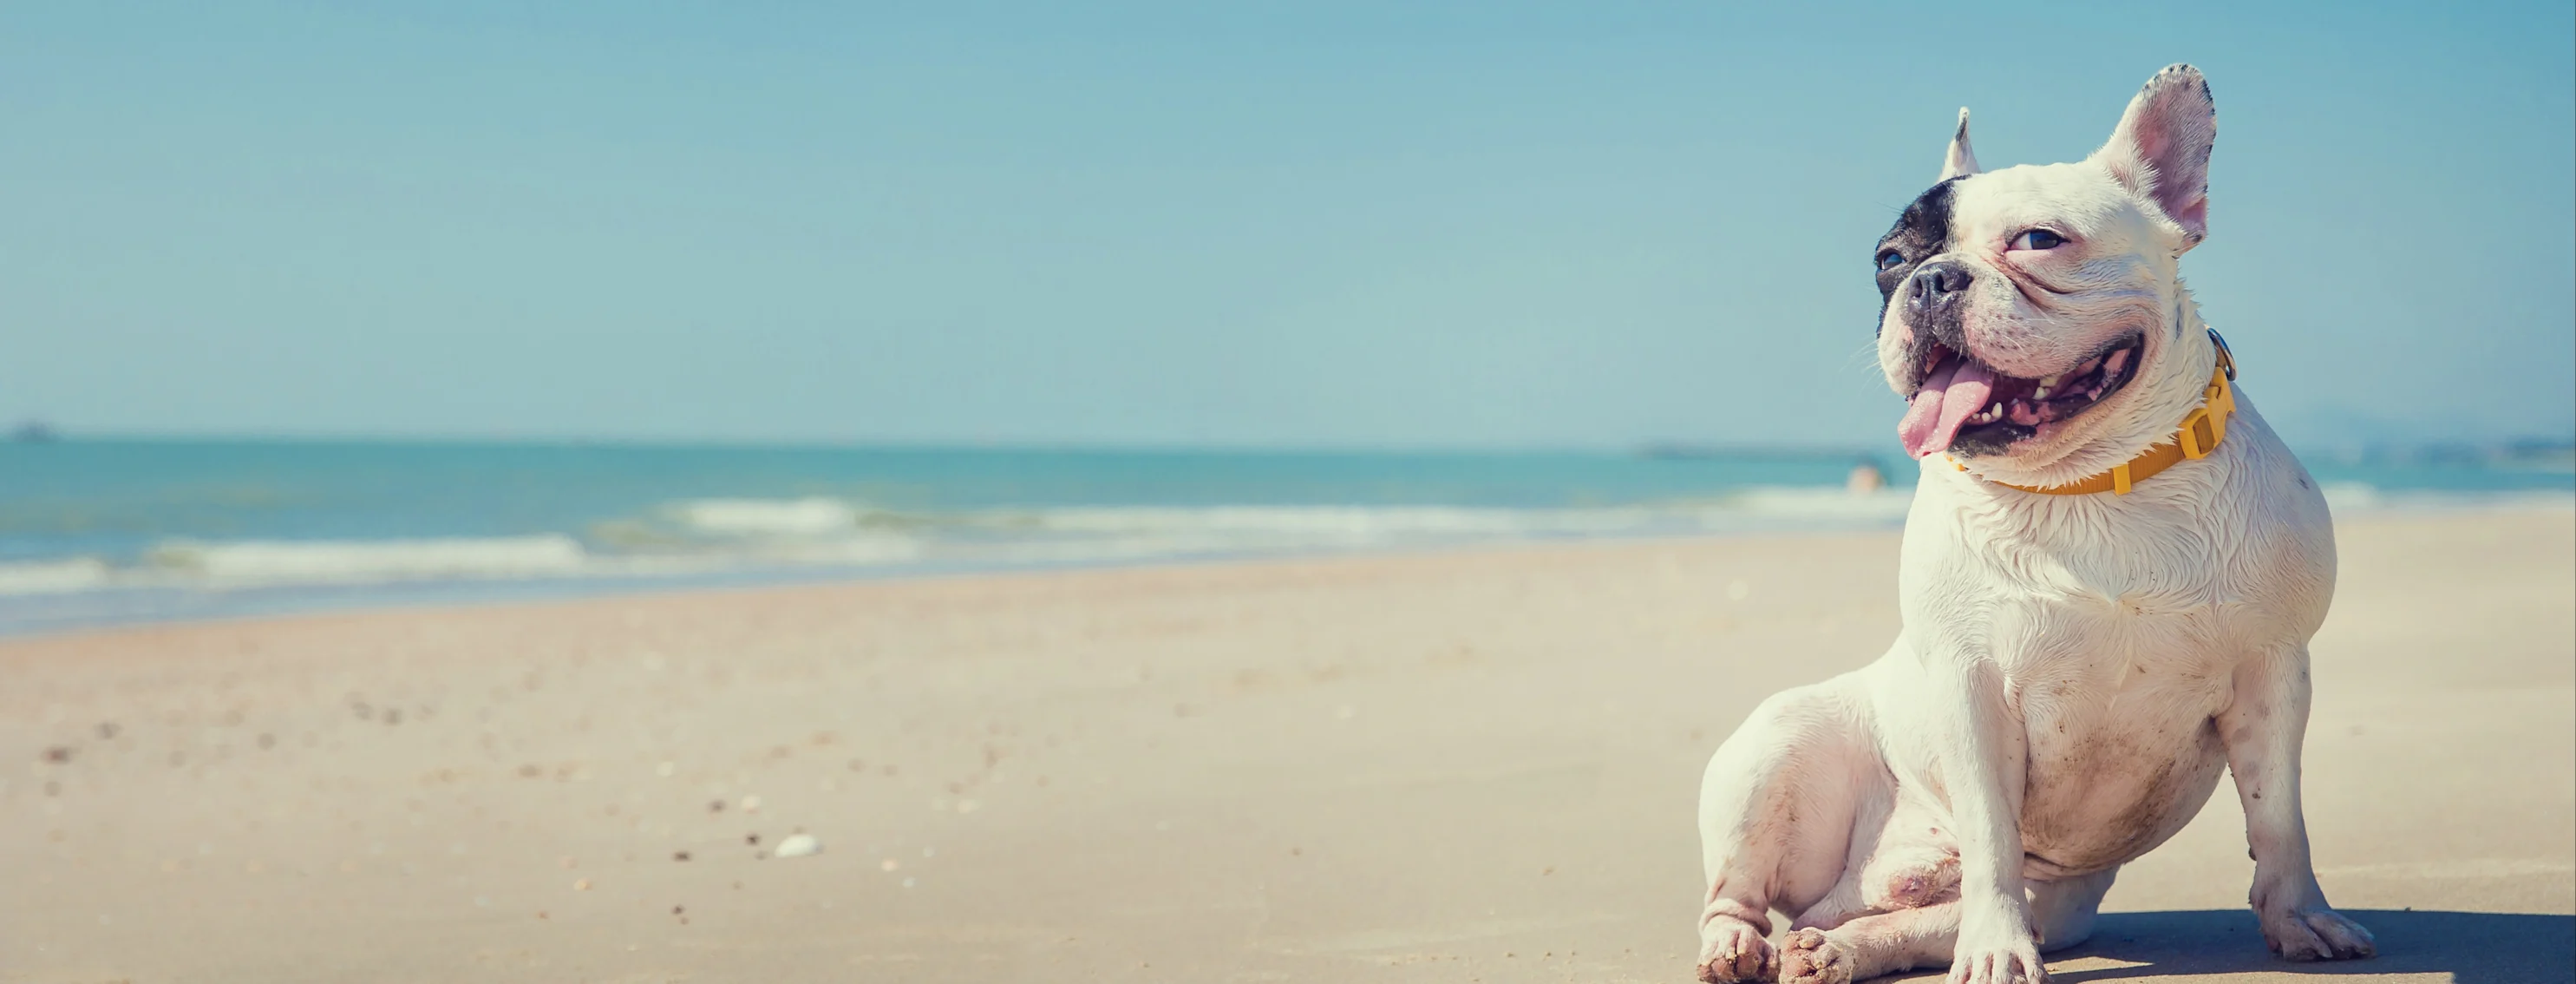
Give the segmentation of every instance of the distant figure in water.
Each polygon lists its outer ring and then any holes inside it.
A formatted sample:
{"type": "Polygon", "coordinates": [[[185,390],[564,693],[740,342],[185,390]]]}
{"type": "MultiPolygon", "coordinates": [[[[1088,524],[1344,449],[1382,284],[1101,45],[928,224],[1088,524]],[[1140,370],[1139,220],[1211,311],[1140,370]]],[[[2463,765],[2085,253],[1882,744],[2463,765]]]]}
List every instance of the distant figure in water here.
{"type": "Polygon", "coordinates": [[[1886,486],[1885,477],[1873,460],[1865,458],[1858,462],[1848,476],[1846,484],[1847,490],[1855,496],[1863,496],[1873,494],[1886,486]]]}

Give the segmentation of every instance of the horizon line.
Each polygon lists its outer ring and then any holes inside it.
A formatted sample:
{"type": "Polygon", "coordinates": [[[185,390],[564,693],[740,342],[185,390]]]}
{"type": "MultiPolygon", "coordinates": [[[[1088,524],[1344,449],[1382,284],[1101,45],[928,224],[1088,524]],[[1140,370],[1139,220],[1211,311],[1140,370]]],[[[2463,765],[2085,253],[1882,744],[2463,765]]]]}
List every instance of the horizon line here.
{"type": "MultiPolygon", "coordinates": [[[[0,444],[93,443],[111,444],[386,445],[490,445],[536,447],[619,447],[641,449],[839,450],[843,451],[1185,454],[1374,455],[1612,455],[1676,459],[1733,456],[1874,456],[1897,450],[1844,442],[1773,442],[1653,437],[1614,444],[1298,443],[852,437],[838,438],[528,434],[265,432],[205,433],[141,430],[64,431],[36,420],[17,426],[0,444]]],[[[2529,433],[2472,438],[2341,442],[2310,445],[2310,450],[2325,453],[2466,450],[2522,452],[2576,450],[2576,433],[2558,435],[2529,433]]]]}

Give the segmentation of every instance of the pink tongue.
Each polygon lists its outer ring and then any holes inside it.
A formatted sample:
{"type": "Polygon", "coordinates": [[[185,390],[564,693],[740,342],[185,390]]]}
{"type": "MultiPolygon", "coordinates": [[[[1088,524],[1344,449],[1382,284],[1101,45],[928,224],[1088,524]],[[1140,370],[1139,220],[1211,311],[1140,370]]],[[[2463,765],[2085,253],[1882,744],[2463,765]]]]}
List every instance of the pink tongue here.
{"type": "Polygon", "coordinates": [[[1966,419],[1983,408],[1992,393],[1994,376],[1990,369],[1965,360],[1950,360],[1937,367],[1912,399],[1908,411],[1899,425],[1899,435],[1909,454],[1918,459],[1946,449],[1966,419]]]}

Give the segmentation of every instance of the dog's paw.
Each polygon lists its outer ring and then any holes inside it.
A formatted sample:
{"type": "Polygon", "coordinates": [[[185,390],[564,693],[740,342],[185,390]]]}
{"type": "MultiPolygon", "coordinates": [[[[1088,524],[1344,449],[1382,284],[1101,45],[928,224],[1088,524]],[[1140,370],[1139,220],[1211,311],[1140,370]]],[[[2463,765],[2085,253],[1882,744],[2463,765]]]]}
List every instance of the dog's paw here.
{"type": "Polygon", "coordinates": [[[1855,962],[1849,950],[1834,942],[1822,931],[1811,928],[1792,930],[1784,940],[1779,956],[1779,984],[1849,984],[1854,980],[1855,962]]]}
{"type": "Polygon", "coordinates": [[[1989,947],[1971,947],[1963,942],[1956,951],[1948,981],[1952,984],[2047,984],[2050,978],[2033,941],[2024,940],[2005,945],[1989,947]]]}
{"type": "Polygon", "coordinates": [[[2276,913],[2258,913],[2267,945],[2275,954],[2293,961],[2337,960],[2375,957],[2375,940],[2368,930],[2328,908],[2318,906],[2304,909],[2285,909],[2276,913]]]}
{"type": "Polygon", "coordinates": [[[1698,980],[1707,984],[1745,984],[1749,982],[1767,982],[1776,979],[1779,966],[1776,953],[1763,936],[1749,925],[1731,918],[1719,917],[1711,921],[1704,931],[1704,943],[1697,968],[1698,980]]]}

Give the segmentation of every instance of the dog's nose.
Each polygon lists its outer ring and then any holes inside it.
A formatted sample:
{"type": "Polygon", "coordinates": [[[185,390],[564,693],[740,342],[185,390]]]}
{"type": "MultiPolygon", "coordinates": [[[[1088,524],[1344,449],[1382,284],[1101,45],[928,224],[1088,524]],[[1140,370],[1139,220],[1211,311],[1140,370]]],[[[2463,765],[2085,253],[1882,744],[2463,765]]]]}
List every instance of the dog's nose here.
{"type": "Polygon", "coordinates": [[[1930,313],[1955,305],[1973,281],[1973,274],[1962,265],[1949,261],[1936,261],[1919,266],[1909,281],[1908,304],[1919,311],[1930,313]]]}

